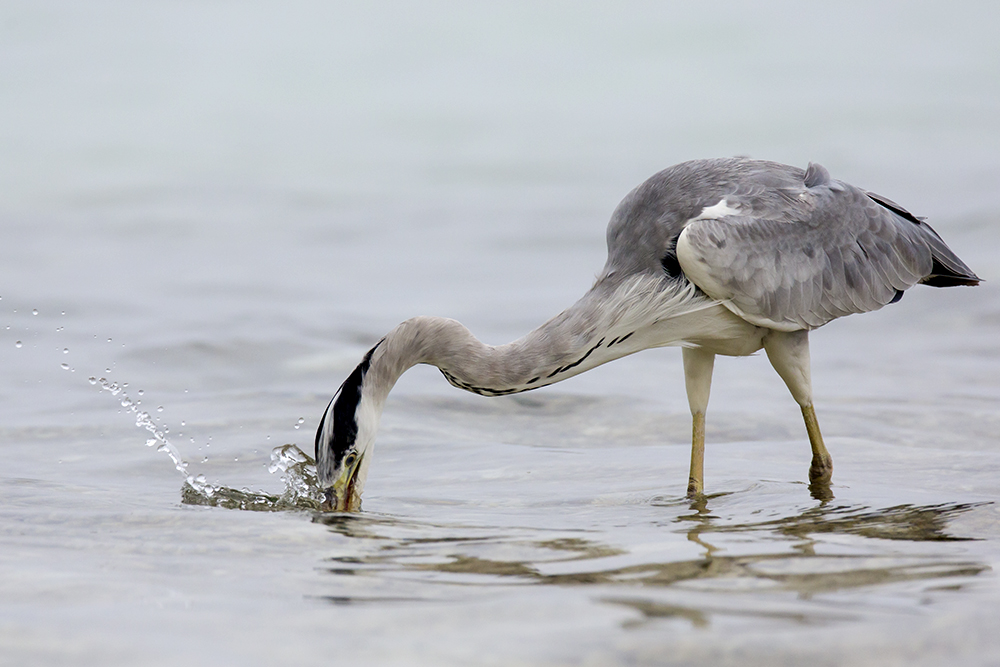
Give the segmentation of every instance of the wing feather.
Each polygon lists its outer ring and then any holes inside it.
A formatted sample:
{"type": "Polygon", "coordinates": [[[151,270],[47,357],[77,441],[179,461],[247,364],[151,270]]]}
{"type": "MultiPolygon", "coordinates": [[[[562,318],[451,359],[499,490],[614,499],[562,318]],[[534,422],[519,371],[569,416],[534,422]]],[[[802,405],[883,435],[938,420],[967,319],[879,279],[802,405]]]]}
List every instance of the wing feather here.
{"type": "MultiPolygon", "coordinates": [[[[875,310],[893,301],[897,294],[930,276],[943,243],[930,227],[887,200],[874,199],[864,191],[837,181],[814,179],[811,189],[803,183],[803,197],[786,203],[782,210],[766,210],[758,217],[744,207],[736,214],[718,218],[692,220],[684,229],[677,243],[677,258],[686,276],[707,294],[724,302],[733,312],[758,325],[784,330],[813,329],[841,316],[875,310]]],[[[946,269],[958,270],[954,256],[948,250],[946,269]]]]}

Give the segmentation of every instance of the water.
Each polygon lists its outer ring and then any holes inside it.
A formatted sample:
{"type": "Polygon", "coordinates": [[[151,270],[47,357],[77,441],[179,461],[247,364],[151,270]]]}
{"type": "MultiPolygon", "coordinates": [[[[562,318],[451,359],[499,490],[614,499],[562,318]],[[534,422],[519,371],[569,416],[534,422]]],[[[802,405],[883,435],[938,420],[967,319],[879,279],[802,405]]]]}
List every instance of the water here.
{"type": "Polygon", "coordinates": [[[230,664],[569,665],[995,664],[1000,658],[993,614],[1000,600],[1000,381],[1000,226],[995,203],[1000,171],[1000,49],[993,35],[998,10],[990,2],[921,7],[865,2],[812,7],[799,3],[625,4],[339,6],[326,3],[64,3],[6,2],[0,13],[0,435],[0,664],[230,664]],[[975,289],[915,288],[890,309],[833,323],[812,335],[817,412],[836,464],[832,501],[820,504],[807,493],[808,449],[797,408],[764,358],[718,360],[709,415],[705,503],[685,501],[689,423],[677,350],[645,352],[536,393],[493,399],[462,394],[426,366],[406,373],[388,401],[360,515],[316,514],[308,458],[316,423],[334,390],[372,344],[399,321],[418,313],[456,317],[489,343],[513,340],[579,298],[604,262],[604,224],[623,194],[656,170],[691,157],[748,154],[804,166],[810,159],[925,216],[986,283],[975,289]]]}

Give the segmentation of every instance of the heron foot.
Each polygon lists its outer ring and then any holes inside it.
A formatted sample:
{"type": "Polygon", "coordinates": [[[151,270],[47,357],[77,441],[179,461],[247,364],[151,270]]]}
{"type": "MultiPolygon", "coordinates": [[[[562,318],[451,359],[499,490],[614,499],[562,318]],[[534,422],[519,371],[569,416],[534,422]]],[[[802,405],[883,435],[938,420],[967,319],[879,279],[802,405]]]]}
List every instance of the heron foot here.
{"type": "Polygon", "coordinates": [[[811,484],[829,484],[832,479],[833,468],[832,457],[825,452],[821,455],[817,455],[813,457],[809,470],[809,479],[811,484]]]}
{"type": "Polygon", "coordinates": [[[831,489],[831,484],[833,468],[832,458],[828,452],[822,455],[818,455],[813,457],[809,471],[809,476],[810,482],[809,486],[810,494],[813,498],[822,502],[832,500],[834,496],[831,489]]]}

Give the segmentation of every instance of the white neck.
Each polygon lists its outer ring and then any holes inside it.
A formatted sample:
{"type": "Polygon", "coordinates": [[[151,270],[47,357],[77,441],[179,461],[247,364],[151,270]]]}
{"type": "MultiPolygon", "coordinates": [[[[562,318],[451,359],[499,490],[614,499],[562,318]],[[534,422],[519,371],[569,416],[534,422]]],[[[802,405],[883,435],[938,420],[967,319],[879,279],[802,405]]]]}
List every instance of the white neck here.
{"type": "MultiPolygon", "coordinates": [[[[482,343],[464,326],[455,320],[436,317],[417,317],[399,324],[372,350],[362,377],[360,398],[354,415],[357,426],[356,447],[367,451],[371,447],[386,398],[401,374],[420,362],[437,366],[453,386],[486,396],[498,396],[530,390],[558,382],[602,364],[646,348],[685,343],[698,334],[700,317],[687,317],[719,304],[701,295],[689,282],[671,282],[658,275],[635,275],[620,284],[607,275],[578,302],[522,338],[504,345],[493,346],[482,343]]],[[[317,454],[321,483],[329,483],[333,472],[318,437],[317,454]]],[[[359,470],[358,485],[363,485],[366,469],[359,470]]],[[[363,458],[363,468],[367,468],[371,455],[363,458]]],[[[330,419],[329,409],[324,421],[330,419]]]]}
{"type": "Polygon", "coordinates": [[[388,334],[373,354],[366,387],[372,390],[371,398],[381,403],[403,372],[420,362],[436,366],[454,386],[490,397],[525,391],[558,382],[613,360],[646,348],[685,343],[692,335],[689,327],[679,326],[682,316],[703,310],[718,303],[702,296],[689,284],[678,284],[676,290],[664,289],[664,281],[658,277],[637,276],[621,286],[599,283],[574,305],[518,340],[499,346],[483,344],[463,325],[455,320],[437,317],[417,317],[403,322],[388,334]]]}

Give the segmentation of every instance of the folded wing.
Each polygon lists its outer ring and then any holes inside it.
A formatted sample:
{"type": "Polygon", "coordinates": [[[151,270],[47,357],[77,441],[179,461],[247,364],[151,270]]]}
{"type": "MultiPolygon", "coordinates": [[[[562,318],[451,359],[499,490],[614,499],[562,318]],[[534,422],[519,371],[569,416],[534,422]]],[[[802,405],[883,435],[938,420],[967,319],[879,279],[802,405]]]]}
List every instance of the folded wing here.
{"type": "Polygon", "coordinates": [[[727,307],[752,323],[785,331],[816,328],[840,316],[874,310],[899,299],[904,290],[920,282],[938,286],[977,284],[979,279],[942,241],[930,226],[892,202],[849,185],[809,175],[826,171],[811,166],[805,177],[802,194],[781,210],[756,212],[733,201],[734,215],[690,221],[677,242],[677,260],[686,276],[709,295],[724,302],[727,307]]]}

